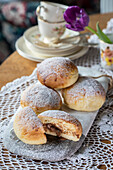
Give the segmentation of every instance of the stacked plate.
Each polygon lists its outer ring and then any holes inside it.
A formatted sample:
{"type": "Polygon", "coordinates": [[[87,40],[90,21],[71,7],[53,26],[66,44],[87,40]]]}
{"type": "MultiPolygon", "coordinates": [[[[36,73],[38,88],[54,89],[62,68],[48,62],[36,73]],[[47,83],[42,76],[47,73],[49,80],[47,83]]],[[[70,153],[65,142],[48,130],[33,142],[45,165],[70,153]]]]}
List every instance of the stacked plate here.
{"type": "MultiPolygon", "coordinates": [[[[52,57],[64,56],[69,58],[73,60],[78,58],[84,55],[88,50],[89,49],[85,47],[81,47],[77,46],[77,43],[79,43],[83,40],[79,37],[78,37],[74,40],[74,44],[68,43],[69,44],[63,43],[59,43],[55,44],[51,42],[47,42],[47,39],[46,39],[41,35],[39,31],[38,26],[35,26],[30,28],[26,31],[25,31],[24,35],[17,40],[16,45],[16,49],[20,55],[24,57],[25,58],[35,61],[40,62],[47,58],[52,57]]],[[[62,37],[60,38],[65,38],[74,36],[79,35],[79,33],[66,29],[66,30],[62,37]]]]}

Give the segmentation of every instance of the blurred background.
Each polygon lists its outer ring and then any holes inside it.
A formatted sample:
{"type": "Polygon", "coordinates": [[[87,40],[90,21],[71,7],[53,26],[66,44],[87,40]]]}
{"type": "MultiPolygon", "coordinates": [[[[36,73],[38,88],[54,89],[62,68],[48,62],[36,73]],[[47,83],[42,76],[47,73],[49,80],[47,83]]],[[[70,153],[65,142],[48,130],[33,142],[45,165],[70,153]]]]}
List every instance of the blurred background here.
{"type": "MultiPolygon", "coordinates": [[[[21,36],[26,29],[32,26],[37,24],[36,14],[35,12],[36,8],[40,3],[40,1],[31,0],[33,1],[27,0],[22,1],[20,0],[14,0],[16,1],[10,0],[0,0],[0,65],[14,50],[15,52],[15,43],[17,39],[21,36]]],[[[100,5],[102,0],[50,0],[50,2],[54,2],[71,6],[72,5],[77,5],[83,8],[87,11],[88,14],[91,14],[100,13],[100,5]]]]}

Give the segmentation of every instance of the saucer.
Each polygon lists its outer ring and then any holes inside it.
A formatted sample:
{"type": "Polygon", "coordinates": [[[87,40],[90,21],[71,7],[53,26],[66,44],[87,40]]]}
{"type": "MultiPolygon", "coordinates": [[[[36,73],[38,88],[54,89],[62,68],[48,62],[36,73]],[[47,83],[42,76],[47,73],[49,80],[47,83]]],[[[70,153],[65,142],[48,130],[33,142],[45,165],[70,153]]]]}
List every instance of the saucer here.
{"type": "MultiPolygon", "coordinates": [[[[30,60],[38,62],[40,62],[47,58],[49,57],[45,55],[45,56],[38,53],[35,54],[30,50],[29,49],[26,45],[26,44],[23,37],[20,37],[16,42],[16,44],[15,44],[17,52],[23,57],[30,60]]],[[[67,55],[66,57],[70,58],[72,60],[76,59],[83,56],[83,55],[87,53],[88,49],[89,48],[83,47],[82,48],[82,49],[76,53],[74,53],[71,55],[67,55]]],[[[55,57],[53,56],[48,56],[51,57],[55,57]]]]}
{"type": "MultiPolygon", "coordinates": [[[[23,36],[26,43],[26,46],[30,49],[34,51],[44,55],[48,55],[49,57],[49,55],[53,56],[57,54],[57,55],[61,55],[65,54],[67,55],[72,54],[72,51],[75,52],[81,49],[79,48],[81,47],[77,47],[76,44],[81,41],[80,37],[77,37],[75,41],[74,40],[75,45],[62,43],[55,44],[51,43],[46,43],[45,42],[45,41],[44,37],[42,36],[41,35],[39,31],[38,26],[33,26],[35,27],[32,27],[25,31],[24,35],[23,36]],[[44,44],[44,42],[46,44],[44,45],[41,44],[44,44]],[[40,44],[38,43],[36,42],[40,42],[40,44]]],[[[66,29],[65,33],[60,37],[62,38],[71,37],[76,35],[80,35],[78,34],[80,33],[66,29]]]]}

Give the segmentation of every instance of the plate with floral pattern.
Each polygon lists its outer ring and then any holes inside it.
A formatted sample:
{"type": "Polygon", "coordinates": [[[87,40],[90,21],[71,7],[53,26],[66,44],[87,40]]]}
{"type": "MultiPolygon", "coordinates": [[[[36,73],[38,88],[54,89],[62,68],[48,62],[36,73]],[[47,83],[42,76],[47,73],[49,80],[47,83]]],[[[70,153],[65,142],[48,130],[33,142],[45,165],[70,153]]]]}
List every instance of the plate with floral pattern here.
{"type": "MultiPolygon", "coordinates": [[[[62,43],[55,44],[49,41],[48,44],[46,41],[45,43],[45,38],[41,35],[39,31],[38,26],[33,26],[35,27],[32,27],[25,31],[25,32],[23,36],[26,43],[27,47],[39,53],[49,55],[54,55],[54,53],[56,53],[62,55],[61,53],[66,52],[67,54],[67,55],[73,52],[71,52],[73,49],[74,53],[76,51],[79,51],[77,50],[81,48],[76,46],[77,45],[76,44],[80,42],[81,38],[79,37],[77,37],[74,41],[74,43],[76,45],[62,43]]],[[[80,34],[77,32],[76,32],[66,29],[65,33],[59,38],[66,38],[78,35],[80,34]]]]}

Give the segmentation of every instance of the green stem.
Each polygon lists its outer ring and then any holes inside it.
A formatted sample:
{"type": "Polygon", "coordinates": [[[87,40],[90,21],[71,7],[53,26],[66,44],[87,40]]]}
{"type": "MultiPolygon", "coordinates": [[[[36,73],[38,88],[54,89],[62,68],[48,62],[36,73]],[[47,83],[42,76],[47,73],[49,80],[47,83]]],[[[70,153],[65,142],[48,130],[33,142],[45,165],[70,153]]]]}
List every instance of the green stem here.
{"type": "Polygon", "coordinates": [[[97,32],[101,40],[107,43],[112,44],[112,41],[108,38],[106,34],[103,33],[99,26],[99,22],[98,21],[96,25],[97,31],[97,32]]]}
{"type": "Polygon", "coordinates": [[[88,26],[84,28],[86,28],[87,29],[94,34],[95,34],[99,37],[98,33],[90,27],[88,26]]]}

